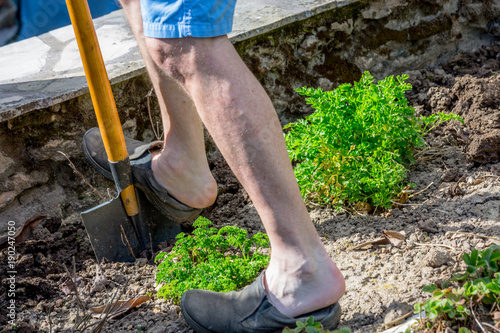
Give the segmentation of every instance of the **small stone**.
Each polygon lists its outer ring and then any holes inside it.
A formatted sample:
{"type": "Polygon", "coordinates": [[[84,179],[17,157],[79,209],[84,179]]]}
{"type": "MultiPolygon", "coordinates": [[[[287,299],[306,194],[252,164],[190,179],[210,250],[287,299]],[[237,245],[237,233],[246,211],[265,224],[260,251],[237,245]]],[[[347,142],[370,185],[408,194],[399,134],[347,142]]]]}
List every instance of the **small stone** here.
{"type": "Polygon", "coordinates": [[[75,322],[77,317],[77,313],[75,312],[71,312],[73,313],[70,313],[67,319],[67,320],[69,323],[73,323],[75,322]]]}
{"type": "Polygon", "coordinates": [[[436,68],[435,70],[434,68],[434,73],[437,75],[444,75],[446,74],[444,70],[441,68],[436,68]]]}
{"type": "Polygon", "coordinates": [[[328,91],[333,89],[333,82],[326,78],[320,78],[318,81],[319,87],[324,91],[328,91]]]}
{"type": "Polygon", "coordinates": [[[433,268],[429,266],[424,266],[426,267],[422,267],[421,272],[421,276],[424,278],[428,278],[432,276],[433,276],[433,268]]]}
{"type": "Polygon", "coordinates": [[[418,222],[418,227],[422,230],[427,232],[436,233],[439,231],[436,226],[436,223],[431,219],[423,221],[424,220],[422,220],[418,222]]]}
{"type": "Polygon", "coordinates": [[[99,292],[105,290],[105,284],[101,281],[96,281],[92,287],[90,293],[99,292]]]}
{"type": "Polygon", "coordinates": [[[387,313],[384,318],[384,324],[392,326],[399,324],[403,319],[396,321],[397,319],[402,317],[408,313],[413,311],[413,306],[410,305],[406,303],[401,303],[397,302],[392,304],[389,308],[387,313]]]}
{"type": "Polygon", "coordinates": [[[115,275],[114,279],[117,283],[122,284],[126,283],[127,282],[127,278],[123,275],[122,274],[119,274],[115,275]]]}
{"type": "Polygon", "coordinates": [[[135,265],[138,266],[145,266],[147,264],[148,260],[145,258],[138,258],[137,260],[136,258],[135,265]]]}
{"type": "Polygon", "coordinates": [[[396,218],[402,215],[403,214],[401,210],[397,208],[393,209],[390,212],[392,216],[396,218]]]}
{"type": "Polygon", "coordinates": [[[448,263],[452,261],[452,257],[451,256],[448,252],[437,250],[431,250],[424,258],[424,263],[429,266],[434,267],[439,267],[448,263]]]}
{"type": "Polygon", "coordinates": [[[9,157],[4,155],[0,152],[0,175],[6,178],[12,174],[14,168],[10,168],[14,165],[14,161],[13,159],[9,157]]]}
{"type": "Polygon", "coordinates": [[[448,182],[457,181],[460,176],[460,171],[458,168],[454,167],[445,171],[445,172],[441,178],[442,181],[444,182],[448,182]]]}
{"type": "Polygon", "coordinates": [[[492,165],[490,169],[491,171],[491,173],[496,174],[494,175],[500,176],[500,164],[495,164],[493,165],[492,165]]]}

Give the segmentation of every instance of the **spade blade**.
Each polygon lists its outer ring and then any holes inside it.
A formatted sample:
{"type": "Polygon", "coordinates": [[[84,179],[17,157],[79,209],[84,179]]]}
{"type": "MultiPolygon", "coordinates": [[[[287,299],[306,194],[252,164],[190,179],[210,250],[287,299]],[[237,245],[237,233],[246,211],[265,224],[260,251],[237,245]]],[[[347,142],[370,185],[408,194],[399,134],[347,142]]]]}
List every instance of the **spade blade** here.
{"type": "Polygon", "coordinates": [[[81,216],[88,234],[94,251],[99,262],[105,257],[112,262],[133,262],[135,259],[131,252],[131,249],[136,257],[141,250],[140,244],[133,226],[132,222],[126,213],[125,209],[119,196],[118,197],[81,213],[81,216]],[[122,227],[125,233],[126,237],[123,236],[122,227]]]}

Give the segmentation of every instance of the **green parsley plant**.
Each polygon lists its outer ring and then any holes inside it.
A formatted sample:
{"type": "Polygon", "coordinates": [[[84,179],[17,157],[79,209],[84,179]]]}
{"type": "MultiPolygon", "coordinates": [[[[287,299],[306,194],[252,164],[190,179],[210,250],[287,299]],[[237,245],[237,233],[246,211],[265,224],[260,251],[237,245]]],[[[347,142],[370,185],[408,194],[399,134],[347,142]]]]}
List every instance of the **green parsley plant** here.
{"type": "Polygon", "coordinates": [[[320,88],[301,88],[297,90],[299,94],[308,96],[305,101],[317,111],[307,117],[285,126],[289,130],[285,137],[291,159],[296,162],[295,172],[303,197],[322,204],[329,204],[339,207],[347,203],[366,202],[373,206],[390,207],[392,198],[401,192],[403,181],[406,177],[406,166],[414,162],[413,149],[424,145],[416,118],[414,110],[408,103],[404,93],[412,86],[405,82],[408,76],[388,77],[375,84],[373,76],[366,71],[360,81],[353,84],[343,84],[331,91],[324,91],[320,88]]]}
{"type": "Polygon", "coordinates": [[[158,292],[159,297],[170,299],[175,303],[179,303],[182,295],[185,291],[193,289],[203,289],[221,292],[225,292],[239,289],[255,279],[261,270],[267,266],[269,261],[269,256],[260,252],[259,248],[269,248],[269,241],[267,235],[258,233],[249,238],[247,231],[234,226],[226,226],[219,230],[209,226],[213,224],[206,218],[200,217],[193,223],[196,228],[191,235],[182,233],[177,236],[177,242],[170,253],[163,252],[157,255],[155,261],[159,263],[156,278],[157,282],[161,287],[158,292]]]}
{"type": "Polygon", "coordinates": [[[369,72],[365,72],[360,81],[353,84],[343,84],[331,91],[304,87],[297,90],[299,94],[307,96],[306,101],[316,110],[311,115],[285,126],[288,131],[285,136],[290,158],[296,164],[294,171],[304,198],[323,205],[331,205],[339,208],[345,204],[367,203],[371,206],[386,208],[390,207],[394,198],[404,189],[408,166],[415,162],[414,155],[415,148],[426,146],[421,137],[440,124],[451,119],[463,121],[458,115],[441,113],[427,117],[416,117],[414,108],[409,105],[404,93],[412,87],[406,82],[408,75],[386,78],[376,83],[369,72]]]}

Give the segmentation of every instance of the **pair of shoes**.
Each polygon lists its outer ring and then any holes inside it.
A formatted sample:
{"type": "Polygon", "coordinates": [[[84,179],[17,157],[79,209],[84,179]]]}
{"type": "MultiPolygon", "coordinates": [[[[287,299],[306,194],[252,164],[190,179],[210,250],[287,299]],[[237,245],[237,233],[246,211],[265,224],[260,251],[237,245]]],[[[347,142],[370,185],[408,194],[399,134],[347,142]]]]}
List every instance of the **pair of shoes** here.
{"type": "MultiPolygon", "coordinates": [[[[191,207],[180,202],[169,194],[167,190],[155,179],[151,167],[151,151],[161,150],[162,146],[162,142],[158,141],[150,143],[146,143],[125,137],[125,140],[130,161],[134,185],[144,193],[147,199],[167,217],[176,222],[182,222],[194,219],[200,214],[201,209],[191,207]]],[[[92,128],[84,134],[82,145],[83,153],[90,164],[101,174],[108,179],[113,180],[113,178],[100,132],[98,128],[92,128]]]]}
{"type": "Polygon", "coordinates": [[[253,283],[238,292],[219,293],[203,290],[191,290],[184,293],[181,300],[181,306],[183,315],[188,324],[198,333],[224,333],[237,332],[241,333],[262,332],[281,332],[286,325],[292,328],[296,326],[296,321],[305,321],[308,317],[313,316],[315,321],[321,323],[325,329],[332,330],[339,324],[341,312],[340,305],[336,303],[322,309],[293,318],[280,313],[268,300],[263,285],[264,271],[253,283]]]}

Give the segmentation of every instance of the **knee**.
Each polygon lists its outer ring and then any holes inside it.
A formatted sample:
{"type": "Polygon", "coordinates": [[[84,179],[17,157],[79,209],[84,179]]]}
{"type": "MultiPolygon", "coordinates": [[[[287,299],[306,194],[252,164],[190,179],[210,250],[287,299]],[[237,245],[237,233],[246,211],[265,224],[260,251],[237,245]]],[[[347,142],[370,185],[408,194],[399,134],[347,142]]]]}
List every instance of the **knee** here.
{"type": "Polygon", "coordinates": [[[182,84],[184,84],[196,75],[200,74],[208,69],[216,58],[217,52],[217,45],[220,38],[206,38],[202,39],[198,38],[162,39],[151,38],[146,38],[146,43],[149,54],[157,66],[166,74],[182,84]]]}
{"type": "Polygon", "coordinates": [[[192,65],[192,51],[189,46],[184,43],[179,39],[166,39],[146,38],[146,43],[148,51],[155,64],[160,68],[162,72],[182,83],[191,75],[192,65]]]}

